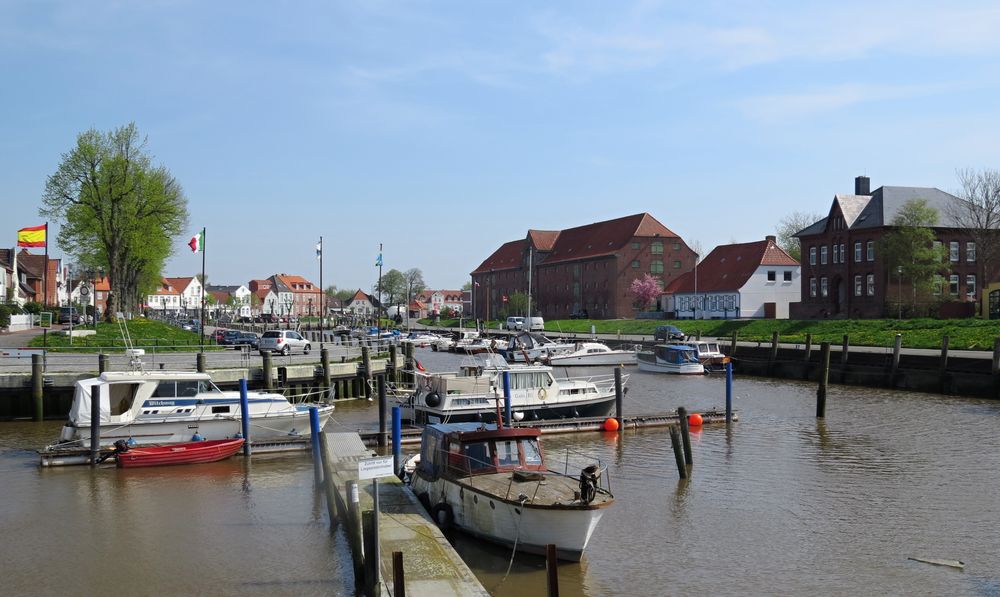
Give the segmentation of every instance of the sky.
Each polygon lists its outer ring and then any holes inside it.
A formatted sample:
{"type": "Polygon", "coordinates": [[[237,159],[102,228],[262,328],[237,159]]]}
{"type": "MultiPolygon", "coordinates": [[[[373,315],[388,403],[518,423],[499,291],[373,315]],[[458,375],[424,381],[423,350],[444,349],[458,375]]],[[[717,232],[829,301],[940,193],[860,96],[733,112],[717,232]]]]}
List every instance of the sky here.
{"type": "Polygon", "coordinates": [[[179,238],[164,275],[181,276],[200,272],[201,261],[184,244],[205,226],[209,283],[231,285],[284,272],[320,281],[314,246],[324,236],[324,285],[369,290],[377,279],[376,257],[383,244],[384,270],[420,268],[431,288],[459,288],[490,252],[532,229],[557,230],[647,211],[706,255],[715,245],[760,240],[792,211],[826,214],[836,193],[852,193],[854,176],[868,175],[872,185],[930,186],[955,193],[957,168],[1000,168],[1000,6],[993,2],[806,2],[792,1],[616,2],[320,1],[316,2],[70,1],[0,1],[0,72],[3,76],[0,125],[0,221],[13,245],[17,228],[42,223],[38,212],[45,183],[81,132],[93,128],[106,131],[135,121],[155,162],[168,168],[183,187],[189,204],[191,231],[179,238]]]}

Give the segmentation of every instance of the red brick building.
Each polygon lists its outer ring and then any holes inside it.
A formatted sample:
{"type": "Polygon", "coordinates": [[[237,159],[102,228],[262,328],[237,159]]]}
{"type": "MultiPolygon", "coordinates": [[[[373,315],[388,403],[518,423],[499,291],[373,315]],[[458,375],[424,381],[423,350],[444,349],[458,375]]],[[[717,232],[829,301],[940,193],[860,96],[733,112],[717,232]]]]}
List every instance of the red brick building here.
{"type": "Polygon", "coordinates": [[[528,293],[529,263],[531,276],[532,314],[554,319],[567,318],[575,312],[591,318],[611,318],[634,317],[634,300],[629,291],[632,281],[648,273],[661,280],[661,287],[694,267],[696,255],[680,237],[646,212],[620,218],[559,231],[529,230],[525,238],[505,243],[471,273],[473,285],[472,307],[475,318],[494,319],[506,312],[506,299],[515,293],[528,293]]]}
{"type": "Polygon", "coordinates": [[[948,310],[954,313],[967,311],[971,315],[980,289],[983,285],[974,242],[966,230],[959,228],[949,214],[951,206],[963,200],[935,188],[882,186],[871,193],[869,177],[860,176],[855,179],[854,195],[835,195],[828,216],[795,234],[801,245],[801,302],[791,304],[791,319],[840,318],[871,318],[894,317],[904,312],[913,316],[938,316],[942,304],[953,303],[948,310]],[[901,280],[882,254],[882,239],[893,230],[891,223],[904,205],[912,199],[922,199],[938,212],[938,225],[933,228],[937,239],[949,253],[949,267],[936,282],[933,300],[919,303],[914,313],[910,302],[912,290],[907,280],[901,280]],[[955,309],[958,303],[967,303],[968,309],[955,309]]]}

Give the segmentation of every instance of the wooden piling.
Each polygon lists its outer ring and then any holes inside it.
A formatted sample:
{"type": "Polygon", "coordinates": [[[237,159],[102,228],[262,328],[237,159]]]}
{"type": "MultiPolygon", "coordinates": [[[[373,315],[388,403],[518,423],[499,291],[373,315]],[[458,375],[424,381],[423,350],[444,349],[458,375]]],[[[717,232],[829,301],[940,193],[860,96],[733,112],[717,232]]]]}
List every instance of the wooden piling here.
{"type": "Polygon", "coordinates": [[[888,387],[894,387],[896,383],[896,378],[900,362],[902,335],[897,333],[895,336],[893,351],[891,364],[890,375],[887,383],[888,387]]]}
{"type": "Polygon", "coordinates": [[[737,347],[737,332],[733,332],[731,341],[730,352],[731,357],[735,356],[735,354],[737,347]]]}
{"type": "Polygon", "coordinates": [[[397,359],[397,347],[394,343],[389,346],[389,359],[386,371],[391,377],[393,383],[398,385],[399,381],[398,373],[396,365],[397,359]]]}
{"type": "Polygon", "coordinates": [[[1000,337],[995,338],[993,352],[992,367],[991,371],[994,376],[1000,375],[1000,337]]]}
{"type": "Polygon", "coordinates": [[[386,448],[388,436],[387,429],[387,405],[386,378],[385,374],[379,374],[377,378],[378,406],[379,432],[377,442],[378,448],[386,448]]]}
{"type": "Polygon", "coordinates": [[[379,562],[377,556],[378,551],[377,546],[376,516],[374,510],[367,510],[362,513],[362,531],[364,555],[364,594],[373,597],[379,595],[379,562]]]}
{"type": "Polygon", "coordinates": [[[771,372],[777,359],[779,339],[779,334],[776,330],[772,334],[771,346],[770,351],[768,365],[768,371],[771,372]]]}
{"type": "Polygon", "coordinates": [[[95,384],[92,389],[91,410],[90,442],[91,460],[91,465],[95,466],[99,463],[100,457],[100,410],[102,394],[104,389],[101,384],[95,384]]]}
{"type": "Polygon", "coordinates": [[[681,445],[680,434],[676,425],[672,425],[669,429],[671,443],[680,479],[687,479],[687,470],[684,459],[683,451],[681,445]]]}
{"type": "Polygon", "coordinates": [[[346,485],[348,515],[346,520],[347,526],[347,534],[353,558],[355,578],[360,579],[364,578],[364,555],[362,551],[362,525],[359,501],[359,489],[357,480],[347,480],[346,485]]]}
{"type": "Polygon", "coordinates": [[[616,419],[618,424],[618,431],[620,435],[624,430],[623,407],[622,369],[623,368],[617,366],[614,370],[615,396],[616,419]]]}
{"type": "Polygon", "coordinates": [[[206,356],[204,352],[200,352],[196,354],[196,368],[198,372],[203,373],[206,371],[206,356]]]}
{"type": "Polygon", "coordinates": [[[265,390],[272,390],[274,383],[273,379],[272,356],[271,351],[262,351],[262,363],[263,383],[265,390]]]}
{"type": "Polygon", "coordinates": [[[546,562],[547,584],[547,591],[548,597],[558,597],[559,593],[558,580],[558,562],[556,545],[552,544],[546,544],[546,562]]]}
{"type": "Polygon", "coordinates": [[[99,375],[107,371],[109,367],[109,355],[102,353],[98,355],[98,363],[99,375]]]}
{"type": "Polygon", "coordinates": [[[693,457],[690,440],[690,433],[687,409],[683,406],[677,408],[678,419],[679,421],[685,463],[689,468],[693,463],[693,457]]]}
{"type": "Polygon", "coordinates": [[[32,397],[34,409],[33,421],[42,421],[44,417],[44,367],[43,356],[39,354],[31,354],[31,371],[32,397]]]}
{"type": "Polygon", "coordinates": [[[337,490],[334,482],[333,471],[331,456],[329,452],[329,441],[326,433],[319,433],[320,451],[321,464],[323,476],[323,487],[325,495],[328,513],[330,520],[331,530],[336,527],[338,520],[337,512],[336,493],[337,490]]]}
{"type": "Polygon", "coordinates": [[[405,577],[403,563],[403,553],[399,551],[392,552],[393,590],[393,597],[405,597],[405,577]]]}
{"type": "Polygon", "coordinates": [[[320,352],[321,354],[321,359],[323,382],[323,388],[326,393],[326,399],[330,400],[331,380],[331,374],[329,358],[329,351],[327,347],[322,347],[320,352]]]}
{"type": "Polygon", "coordinates": [[[812,343],[812,333],[807,333],[805,338],[804,357],[804,361],[808,363],[811,359],[812,343]]]}
{"type": "Polygon", "coordinates": [[[841,363],[842,366],[847,364],[848,360],[849,352],[849,335],[845,334],[844,333],[842,342],[841,363]]]}
{"type": "Polygon", "coordinates": [[[821,345],[821,366],[817,396],[816,415],[819,419],[825,417],[825,411],[828,381],[830,365],[830,342],[823,342],[821,345]]]}
{"type": "Polygon", "coordinates": [[[949,375],[947,371],[949,343],[950,339],[948,335],[944,335],[942,339],[941,355],[940,360],[940,376],[941,394],[948,394],[948,387],[949,375]]]}

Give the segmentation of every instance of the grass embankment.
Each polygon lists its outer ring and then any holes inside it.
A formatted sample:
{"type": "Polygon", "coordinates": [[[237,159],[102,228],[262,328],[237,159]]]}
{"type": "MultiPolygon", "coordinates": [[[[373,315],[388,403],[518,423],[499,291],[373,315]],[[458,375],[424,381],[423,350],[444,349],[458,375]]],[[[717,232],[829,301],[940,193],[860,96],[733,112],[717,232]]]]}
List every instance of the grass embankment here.
{"type": "MultiPolygon", "coordinates": [[[[186,331],[159,321],[143,319],[134,319],[126,323],[132,344],[137,347],[154,347],[158,351],[186,351],[197,350],[200,345],[200,336],[198,332],[186,331]]],[[[47,334],[47,345],[50,350],[86,350],[86,348],[125,347],[118,323],[97,323],[97,335],[75,336],[72,341],[72,349],[70,349],[70,338],[66,335],[51,333],[47,334]]],[[[43,335],[39,335],[30,342],[31,347],[43,347],[43,335]]],[[[79,330],[94,330],[93,325],[73,327],[79,330]]],[[[213,344],[212,349],[216,349],[211,338],[206,337],[206,344],[213,344]]]]}
{"type": "MultiPolygon", "coordinates": [[[[676,326],[689,335],[729,338],[736,332],[739,340],[754,341],[770,341],[773,333],[778,331],[781,342],[804,343],[807,334],[812,334],[812,343],[829,342],[839,345],[847,333],[851,345],[892,347],[897,333],[902,334],[902,346],[910,348],[940,348],[943,336],[949,336],[949,347],[953,349],[992,350],[995,338],[1000,337],[1000,320],[995,321],[975,319],[949,320],[921,319],[901,320],[884,319],[880,320],[652,320],[560,320],[546,321],[546,333],[589,333],[593,324],[599,334],[652,335],[656,326],[668,324],[676,326]]],[[[458,327],[458,320],[441,321],[441,326],[458,327]]],[[[491,322],[489,328],[496,329],[499,322],[491,322]]],[[[468,320],[463,320],[467,327],[474,327],[468,320]]],[[[420,321],[429,324],[430,320],[420,321]]]]}

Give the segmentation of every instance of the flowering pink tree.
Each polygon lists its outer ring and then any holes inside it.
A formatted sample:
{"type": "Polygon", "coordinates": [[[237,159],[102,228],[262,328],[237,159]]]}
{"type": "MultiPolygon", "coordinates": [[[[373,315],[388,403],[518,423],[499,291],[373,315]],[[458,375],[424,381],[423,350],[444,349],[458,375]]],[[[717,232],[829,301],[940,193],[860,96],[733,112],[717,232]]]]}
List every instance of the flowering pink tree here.
{"type": "Polygon", "coordinates": [[[645,274],[642,278],[637,278],[633,280],[630,287],[630,291],[640,308],[645,309],[659,297],[661,290],[658,280],[649,274],[645,274]]]}

